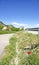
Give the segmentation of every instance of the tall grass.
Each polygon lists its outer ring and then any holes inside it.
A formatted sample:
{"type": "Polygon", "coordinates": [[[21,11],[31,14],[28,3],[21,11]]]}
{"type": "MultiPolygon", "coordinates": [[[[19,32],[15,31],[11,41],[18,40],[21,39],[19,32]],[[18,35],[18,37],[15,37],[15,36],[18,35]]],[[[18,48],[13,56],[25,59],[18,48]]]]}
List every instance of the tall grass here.
{"type": "Polygon", "coordinates": [[[1,60],[0,63],[0,65],[15,65],[15,61],[16,53],[16,42],[18,44],[18,48],[19,52],[18,57],[19,58],[18,63],[19,61],[18,65],[39,65],[39,46],[37,47],[36,48],[36,49],[31,50],[31,54],[27,57],[26,52],[27,51],[23,49],[28,45],[30,45],[34,46],[35,44],[39,44],[39,39],[38,35],[31,34],[24,31],[19,31],[21,32],[17,32],[10,40],[10,44],[5,48],[5,54],[1,60]]]}

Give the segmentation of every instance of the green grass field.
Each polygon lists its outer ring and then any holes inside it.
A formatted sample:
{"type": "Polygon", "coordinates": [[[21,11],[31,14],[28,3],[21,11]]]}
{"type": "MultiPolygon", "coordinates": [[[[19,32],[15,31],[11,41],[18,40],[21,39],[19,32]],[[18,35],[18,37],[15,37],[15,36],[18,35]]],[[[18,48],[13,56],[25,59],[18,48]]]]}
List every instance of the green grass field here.
{"type": "Polygon", "coordinates": [[[19,31],[21,32],[17,32],[14,36],[13,35],[9,42],[10,44],[7,46],[6,46],[5,50],[5,54],[3,56],[0,60],[0,65],[15,65],[15,59],[17,54],[16,53],[16,44],[17,42],[19,52],[18,57],[19,58],[18,61],[18,65],[39,65],[39,46],[38,46],[34,49],[30,49],[31,53],[28,57],[26,54],[26,50],[23,49],[28,45],[32,45],[34,48],[35,43],[36,45],[39,44],[39,37],[36,35],[28,33],[24,31],[19,31]]]}
{"type": "Polygon", "coordinates": [[[5,34],[14,33],[18,31],[9,31],[5,30],[7,31],[0,30],[0,34],[5,34]]]}

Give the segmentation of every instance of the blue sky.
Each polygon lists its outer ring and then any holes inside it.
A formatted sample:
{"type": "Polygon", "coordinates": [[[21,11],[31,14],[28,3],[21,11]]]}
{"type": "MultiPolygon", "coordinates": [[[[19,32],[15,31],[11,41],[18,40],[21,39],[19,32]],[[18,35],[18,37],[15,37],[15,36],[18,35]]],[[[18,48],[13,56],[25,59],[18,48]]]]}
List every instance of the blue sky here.
{"type": "Polygon", "coordinates": [[[39,0],[0,0],[0,21],[2,21],[6,24],[12,24],[18,27],[18,26],[31,27],[39,26],[39,0]]]}

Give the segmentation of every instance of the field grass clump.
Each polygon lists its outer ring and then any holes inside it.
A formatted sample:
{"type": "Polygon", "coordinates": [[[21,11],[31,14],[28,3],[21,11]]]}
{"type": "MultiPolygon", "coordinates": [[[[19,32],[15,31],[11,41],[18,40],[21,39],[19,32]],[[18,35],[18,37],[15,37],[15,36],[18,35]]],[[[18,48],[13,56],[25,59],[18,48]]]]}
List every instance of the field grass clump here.
{"type": "Polygon", "coordinates": [[[32,45],[37,44],[39,43],[38,39],[39,41],[39,39],[38,35],[31,34],[26,32],[27,33],[23,32],[19,32],[18,34],[17,32],[18,40],[18,46],[21,50],[22,49],[28,45],[32,45]]]}

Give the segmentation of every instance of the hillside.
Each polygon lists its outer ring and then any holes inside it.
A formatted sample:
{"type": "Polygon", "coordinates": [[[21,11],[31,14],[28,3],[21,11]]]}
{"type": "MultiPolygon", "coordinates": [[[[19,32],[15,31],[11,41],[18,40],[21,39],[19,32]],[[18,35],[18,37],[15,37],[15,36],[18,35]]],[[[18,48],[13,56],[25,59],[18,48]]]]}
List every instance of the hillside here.
{"type": "Polygon", "coordinates": [[[22,29],[18,28],[17,28],[12,25],[8,25],[4,24],[1,20],[0,22],[0,34],[11,33],[15,31],[20,31],[22,29]]]}
{"type": "Polygon", "coordinates": [[[0,23],[0,29],[2,29],[5,25],[1,20],[0,23]]]}

